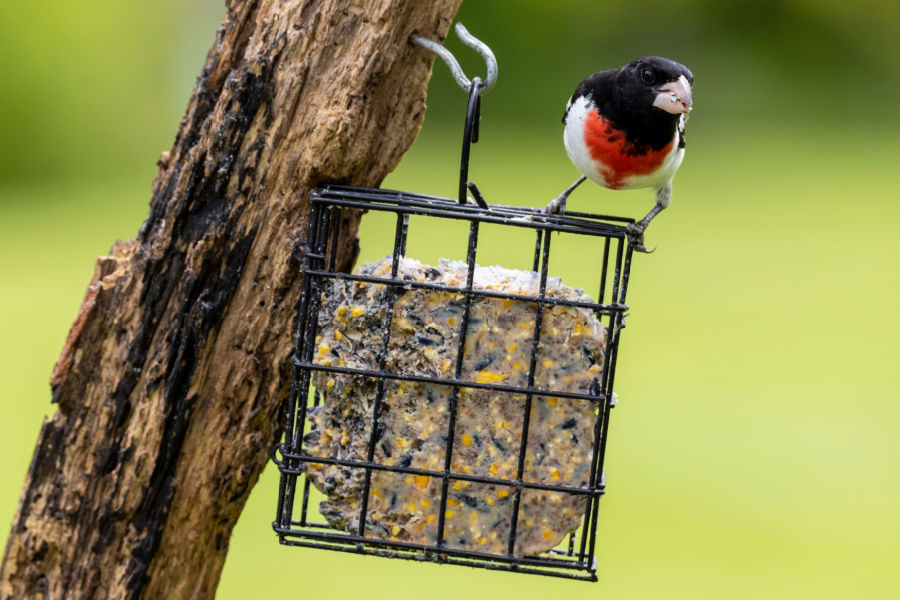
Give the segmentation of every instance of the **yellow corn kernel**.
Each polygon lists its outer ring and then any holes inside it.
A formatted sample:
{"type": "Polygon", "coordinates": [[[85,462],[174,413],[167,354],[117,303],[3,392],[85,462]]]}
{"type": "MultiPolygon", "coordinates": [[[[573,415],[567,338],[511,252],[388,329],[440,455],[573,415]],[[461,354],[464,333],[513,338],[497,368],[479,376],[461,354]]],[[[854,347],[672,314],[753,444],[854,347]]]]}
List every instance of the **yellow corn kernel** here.
{"type": "Polygon", "coordinates": [[[551,478],[555,480],[559,479],[560,478],[560,474],[558,469],[554,469],[551,473],[551,478]]]}
{"type": "Polygon", "coordinates": [[[521,370],[522,368],[522,367],[521,363],[517,361],[513,364],[513,368],[517,370],[521,370]]]}
{"type": "Polygon", "coordinates": [[[452,518],[454,516],[454,512],[451,510],[446,510],[445,514],[445,518],[448,519],[452,518]]]}
{"type": "Polygon", "coordinates": [[[430,506],[430,502],[427,498],[423,498],[421,501],[422,507],[425,508],[429,508],[430,506]]]}
{"type": "Polygon", "coordinates": [[[547,404],[553,406],[551,405],[556,405],[558,401],[558,399],[554,397],[553,397],[546,399],[547,404]]]}
{"type": "Polygon", "coordinates": [[[371,494],[380,499],[382,498],[382,494],[381,491],[377,489],[373,489],[371,494]]]}
{"type": "Polygon", "coordinates": [[[396,524],[394,524],[391,531],[392,535],[397,536],[400,531],[400,526],[396,524]]]}
{"type": "Polygon", "coordinates": [[[517,343],[514,343],[510,345],[509,344],[508,349],[511,353],[512,352],[516,350],[518,346],[517,347],[517,343]]]}
{"type": "Polygon", "coordinates": [[[420,489],[425,489],[429,485],[430,481],[430,477],[422,475],[414,475],[413,478],[417,487],[420,489]]]}
{"type": "Polygon", "coordinates": [[[409,512],[414,512],[416,509],[416,505],[414,502],[410,504],[408,508],[409,512]]]}
{"type": "Polygon", "coordinates": [[[426,520],[427,523],[431,523],[434,522],[435,518],[436,518],[434,514],[429,514],[426,520]]]}
{"type": "Polygon", "coordinates": [[[461,480],[457,480],[454,484],[453,486],[453,490],[455,491],[459,491],[461,490],[463,486],[463,482],[461,480]]]}
{"type": "Polygon", "coordinates": [[[447,505],[454,507],[459,505],[461,503],[457,499],[450,497],[447,501],[447,505]]]}
{"type": "Polygon", "coordinates": [[[345,435],[343,435],[340,441],[341,445],[346,445],[349,441],[350,440],[349,436],[345,435]]]}
{"type": "Polygon", "coordinates": [[[553,531],[549,529],[545,529],[542,534],[545,539],[550,540],[554,536],[554,532],[553,531]]]}
{"type": "Polygon", "coordinates": [[[462,442],[462,444],[466,447],[471,447],[473,440],[472,436],[468,434],[463,434],[461,438],[462,442]]]}
{"type": "Polygon", "coordinates": [[[406,483],[413,483],[413,476],[408,476],[405,480],[406,483]]]}
{"type": "Polygon", "coordinates": [[[509,492],[505,489],[499,489],[497,492],[497,496],[500,498],[504,498],[508,496],[509,492]]]}
{"type": "Polygon", "coordinates": [[[451,317],[448,318],[448,325],[453,326],[454,326],[456,321],[455,319],[456,318],[451,316],[451,317]]]}
{"type": "Polygon", "coordinates": [[[489,496],[485,498],[486,503],[491,506],[495,505],[494,504],[494,501],[492,497],[489,496]]]}
{"type": "Polygon", "coordinates": [[[405,438],[396,438],[395,441],[396,444],[401,447],[406,445],[406,441],[405,438]]]}
{"type": "Polygon", "coordinates": [[[330,377],[326,383],[326,387],[331,388],[333,388],[335,384],[334,379],[331,379],[330,377]]]}
{"type": "Polygon", "coordinates": [[[365,314],[365,310],[362,308],[357,306],[352,309],[351,309],[350,313],[353,318],[358,318],[365,314]]]}
{"type": "Polygon", "coordinates": [[[553,366],[554,365],[554,361],[550,359],[545,359],[543,362],[543,366],[548,368],[553,366]]]}
{"type": "Polygon", "coordinates": [[[342,315],[346,313],[346,309],[347,310],[345,306],[342,305],[338,307],[337,312],[338,315],[342,315]]]}
{"type": "Polygon", "coordinates": [[[482,536],[479,540],[479,544],[482,545],[484,545],[485,544],[487,540],[486,537],[482,536]]]}
{"type": "Polygon", "coordinates": [[[499,469],[496,463],[492,463],[489,468],[489,470],[492,474],[496,476],[499,470],[499,469]]]}
{"type": "Polygon", "coordinates": [[[502,374],[482,370],[484,371],[479,371],[475,381],[478,383],[493,383],[505,380],[506,376],[502,374]]]}

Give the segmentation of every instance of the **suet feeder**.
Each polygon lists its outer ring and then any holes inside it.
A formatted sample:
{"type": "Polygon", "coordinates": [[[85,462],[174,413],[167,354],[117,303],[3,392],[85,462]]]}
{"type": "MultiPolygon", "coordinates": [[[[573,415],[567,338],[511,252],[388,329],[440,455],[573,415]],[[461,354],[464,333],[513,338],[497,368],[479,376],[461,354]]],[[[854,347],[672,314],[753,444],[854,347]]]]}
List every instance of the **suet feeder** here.
{"type": "Polygon", "coordinates": [[[537,208],[488,204],[468,176],[470,144],[477,141],[481,94],[492,86],[497,68],[489,49],[457,25],[462,41],[480,52],[489,66],[486,82],[466,79],[446,49],[419,37],[412,41],[440,53],[468,94],[457,199],[400,191],[328,185],[312,192],[309,237],[296,254],[303,271],[290,394],[286,404],[283,438],[274,451],[281,474],[275,530],[282,544],[596,581],[598,506],[606,487],[603,466],[609,426],[618,343],[627,307],[625,302],[632,252],[626,229],[631,219],[573,212],[549,216],[537,208]],[[392,255],[349,274],[336,271],[337,249],[343,210],[388,213],[395,223],[392,255]],[[465,260],[425,266],[406,254],[410,227],[428,220],[468,223],[465,260]],[[500,227],[532,232],[534,243],[525,248],[532,272],[478,266],[479,230],[489,223],[492,235],[500,227]],[[550,272],[551,240],[555,249],[571,242],[590,249],[583,267],[599,285],[595,299],[561,284],[550,272]]]}

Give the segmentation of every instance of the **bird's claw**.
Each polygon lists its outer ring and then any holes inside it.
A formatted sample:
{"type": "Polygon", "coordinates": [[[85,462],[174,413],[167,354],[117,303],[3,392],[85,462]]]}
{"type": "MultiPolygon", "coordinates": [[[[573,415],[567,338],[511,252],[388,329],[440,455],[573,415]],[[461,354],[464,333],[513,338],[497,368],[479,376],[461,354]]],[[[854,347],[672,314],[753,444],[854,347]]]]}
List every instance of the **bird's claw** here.
{"type": "Polygon", "coordinates": [[[645,227],[637,223],[631,223],[626,228],[626,232],[629,242],[633,249],[633,250],[644,253],[653,253],[657,248],[647,249],[644,245],[644,233],[645,227]]]}
{"type": "Polygon", "coordinates": [[[550,201],[543,210],[544,214],[548,216],[557,215],[562,215],[564,212],[566,202],[566,198],[557,197],[550,201]]]}

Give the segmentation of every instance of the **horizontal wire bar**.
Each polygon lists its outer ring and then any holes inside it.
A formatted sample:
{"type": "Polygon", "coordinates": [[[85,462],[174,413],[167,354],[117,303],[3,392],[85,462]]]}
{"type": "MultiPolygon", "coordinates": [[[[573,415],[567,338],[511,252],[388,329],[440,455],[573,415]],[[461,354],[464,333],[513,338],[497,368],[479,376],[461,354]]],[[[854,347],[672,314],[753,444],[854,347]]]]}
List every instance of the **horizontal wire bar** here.
{"type": "Polygon", "coordinates": [[[467,567],[526,574],[547,576],[575,580],[596,582],[598,580],[594,570],[582,569],[589,575],[582,575],[577,572],[569,572],[558,570],[551,570],[557,567],[537,568],[521,567],[514,564],[506,564],[489,561],[480,561],[442,557],[440,553],[432,551],[426,556],[418,552],[414,553],[395,550],[368,549],[357,545],[350,546],[311,542],[291,539],[287,539],[282,534],[279,541],[284,545],[342,552],[393,559],[399,559],[467,567]]]}
{"type": "MultiPolygon", "coordinates": [[[[549,218],[537,215],[512,213],[504,217],[501,211],[489,212],[460,211],[424,205],[419,206],[412,205],[398,205],[386,210],[394,213],[447,218],[458,220],[474,221],[550,231],[574,233],[599,237],[607,237],[621,239],[628,235],[624,226],[611,224],[582,222],[566,218],[549,218]],[[534,220],[537,217],[543,220],[534,220]]],[[[317,202],[331,205],[370,210],[377,210],[378,206],[369,202],[349,200],[341,198],[330,198],[317,202]]]]}
{"type": "Polygon", "coordinates": [[[573,580],[594,582],[599,581],[594,571],[584,570],[589,575],[582,575],[577,572],[568,572],[556,570],[537,568],[521,567],[514,564],[504,564],[487,561],[483,562],[465,559],[424,557],[418,554],[405,554],[399,551],[377,550],[367,550],[354,547],[338,547],[321,544],[282,539],[281,543],[285,545],[338,551],[385,558],[409,560],[475,568],[525,574],[546,576],[573,580]]]}
{"type": "Polygon", "coordinates": [[[529,394],[547,397],[586,400],[594,402],[605,402],[605,396],[585,393],[558,391],[535,388],[499,385],[495,384],[453,379],[441,379],[424,376],[408,374],[399,374],[383,371],[378,371],[335,366],[327,366],[301,360],[292,354],[291,360],[294,365],[306,369],[367,377],[436,384],[451,387],[478,389],[499,392],[505,392],[517,395],[525,395],[529,394]]]}
{"type": "MultiPolygon", "coordinates": [[[[306,454],[299,454],[285,451],[283,444],[279,444],[279,450],[284,458],[304,462],[326,464],[391,472],[414,475],[424,475],[440,479],[445,475],[445,471],[440,471],[410,467],[403,467],[396,465],[386,465],[370,461],[341,459],[322,457],[306,454]]],[[[501,485],[505,487],[519,487],[529,489],[567,493],[575,495],[598,496],[605,494],[605,485],[601,485],[595,488],[545,484],[524,481],[520,483],[515,480],[485,477],[453,472],[447,473],[449,479],[467,481],[478,483],[501,485]]],[[[283,462],[276,462],[281,472],[288,475],[300,475],[305,473],[299,468],[286,467],[283,462]]]]}
{"type": "Polygon", "coordinates": [[[329,184],[311,193],[315,202],[326,202],[331,199],[358,198],[386,204],[408,204],[429,206],[436,204],[466,212],[480,212],[507,213],[553,219],[584,219],[595,222],[611,221],[629,224],[636,221],[632,218],[572,211],[565,211],[564,215],[547,216],[543,208],[523,206],[501,205],[491,205],[486,209],[476,205],[466,204],[460,206],[458,199],[390,189],[334,185],[329,184]]]}
{"type": "Polygon", "coordinates": [[[305,274],[333,279],[369,283],[380,285],[422,289],[448,293],[468,294],[474,296],[520,301],[537,304],[584,308],[600,312],[606,315],[625,312],[629,309],[628,305],[615,303],[611,304],[600,304],[559,298],[531,296],[520,294],[511,294],[478,289],[467,290],[468,288],[390,278],[375,277],[366,275],[358,275],[314,269],[305,269],[305,274]]]}
{"type": "MultiPolygon", "coordinates": [[[[313,522],[309,521],[303,522],[296,520],[291,520],[287,526],[281,526],[285,528],[291,527],[292,531],[298,532],[297,535],[302,535],[303,532],[310,529],[316,529],[334,531],[334,527],[330,524],[326,522],[313,522]]],[[[561,560],[569,563],[576,562],[574,563],[584,564],[582,560],[575,558],[578,554],[573,551],[560,552],[557,548],[551,548],[547,553],[559,558],[555,558],[550,557],[551,560],[561,560]]],[[[578,529],[583,530],[585,525],[581,525],[578,529]]],[[[579,534],[584,534],[582,530],[579,534]]],[[[501,556],[509,557],[505,554],[501,556]]],[[[569,534],[570,540],[572,534],[569,534]]]]}
{"type": "MultiPolygon", "coordinates": [[[[492,554],[458,549],[363,537],[351,534],[313,531],[300,531],[273,525],[273,529],[281,536],[296,537],[301,537],[339,544],[370,546],[374,548],[387,548],[412,552],[422,552],[430,554],[452,556],[490,562],[574,570],[590,570],[590,565],[586,562],[579,562],[571,559],[527,557],[511,557],[507,555],[492,554]]],[[[429,558],[423,558],[422,561],[429,561],[429,558]]],[[[437,562],[446,562],[438,558],[437,562]]]]}

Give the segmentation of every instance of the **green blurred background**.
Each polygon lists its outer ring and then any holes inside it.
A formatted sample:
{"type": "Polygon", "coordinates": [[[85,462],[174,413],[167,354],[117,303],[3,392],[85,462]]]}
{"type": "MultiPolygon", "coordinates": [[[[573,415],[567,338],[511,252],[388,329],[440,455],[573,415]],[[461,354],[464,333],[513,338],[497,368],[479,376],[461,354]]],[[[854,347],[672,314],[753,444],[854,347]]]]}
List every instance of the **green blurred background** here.
{"type": "MultiPolygon", "coordinates": [[[[653,223],[646,240],[659,251],[635,258],[617,376],[620,403],[613,414],[607,458],[608,492],[600,505],[598,585],[279,547],[272,532],[277,479],[269,467],[254,491],[235,531],[219,589],[219,598],[284,595],[355,597],[688,598],[900,598],[900,396],[897,376],[898,198],[900,63],[900,5],[879,0],[610,2],[468,0],[458,15],[472,32],[491,44],[500,62],[500,83],[484,101],[481,142],[474,147],[471,175],[490,202],[543,205],[578,175],[564,154],[559,119],[568,96],[584,75],[647,54],[663,54],[691,66],[696,78],[687,157],[675,181],[673,205],[653,223]]],[[[224,9],[220,0],[47,2],[0,4],[0,403],[0,528],[7,532],[43,415],[50,414],[48,376],[79,305],[94,262],[118,238],[132,238],[145,218],[157,156],[169,146],[224,9]]],[[[453,196],[465,97],[439,63],[431,85],[427,119],[421,137],[385,186],[453,196]]],[[[651,191],[613,192],[586,186],[571,198],[570,207],[641,217],[652,204],[651,191]]],[[[552,268],[570,284],[581,285],[591,258],[572,251],[558,256],[552,268]]],[[[482,262],[519,263],[518,247],[496,236],[482,241],[482,262]]],[[[379,258],[390,243],[376,218],[363,224],[363,259],[379,258]]],[[[410,246],[423,259],[463,252],[464,241],[448,238],[410,246]]],[[[480,61],[454,40],[449,43],[470,73],[482,73],[480,61]]]]}

